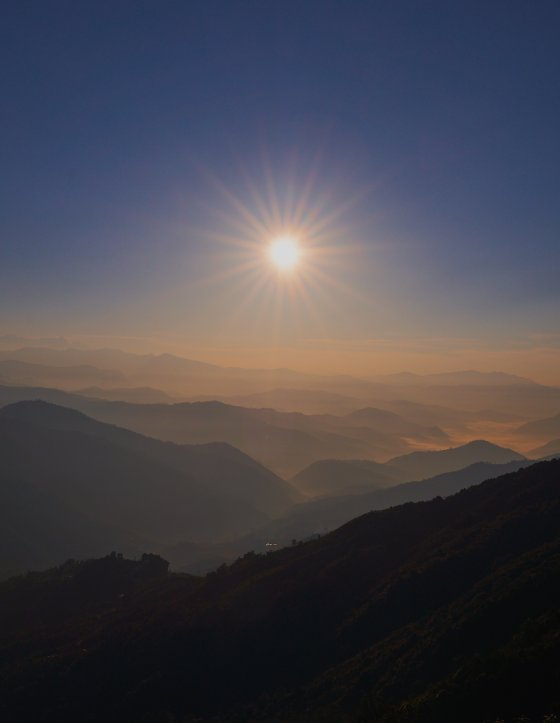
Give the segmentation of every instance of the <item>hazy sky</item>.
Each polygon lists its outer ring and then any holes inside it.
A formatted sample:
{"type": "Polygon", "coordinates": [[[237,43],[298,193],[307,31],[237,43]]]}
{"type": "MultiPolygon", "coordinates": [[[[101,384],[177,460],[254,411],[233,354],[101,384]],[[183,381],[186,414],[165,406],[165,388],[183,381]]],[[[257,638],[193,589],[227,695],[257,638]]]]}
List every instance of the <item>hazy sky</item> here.
{"type": "Polygon", "coordinates": [[[493,366],[552,378],[559,367],[560,337],[560,3],[553,1],[416,2],[242,1],[4,1],[0,31],[1,103],[0,332],[156,339],[165,345],[241,362],[312,364],[330,358],[334,369],[353,363],[409,366],[493,366]],[[266,267],[262,251],[270,238],[290,225],[309,254],[296,275],[283,279],[266,267]]]}

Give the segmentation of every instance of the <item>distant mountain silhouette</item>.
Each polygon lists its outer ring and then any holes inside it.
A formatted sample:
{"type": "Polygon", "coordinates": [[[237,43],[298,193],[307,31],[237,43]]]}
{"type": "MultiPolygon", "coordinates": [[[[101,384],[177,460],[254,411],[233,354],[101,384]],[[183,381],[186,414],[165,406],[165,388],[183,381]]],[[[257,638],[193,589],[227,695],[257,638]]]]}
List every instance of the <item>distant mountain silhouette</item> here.
{"type": "MultiPolygon", "coordinates": [[[[278,411],[289,412],[302,412],[306,414],[341,414],[353,411],[364,405],[358,398],[319,389],[278,388],[244,395],[222,396],[219,400],[232,405],[254,408],[272,408],[278,411]]],[[[215,395],[190,399],[188,401],[208,401],[215,399],[215,395]]]]}
{"type": "MultiPolygon", "coordinates": [[[[360,405],[399,410],[391,405],[401,400],[431,406],[441,406],[471,412],[490,409],[499,414],[524,415],[525,419],[541,417],[555,413],[560,409],[560,388],[546,387],[515,376],[500,373],[462,372],[426,376],[409,374],[361,379],[348,375],[326,375],[302,373],[288,369],[248,369],[218,366],[169,354],[135,354],[115,349],[61,349],[28,347],[0,352],[0,358],[57,367],[88,365],[104,370],[115,370],[125,376],[115,387],[154,387],[181,399],[194,397],[240,403],[246,395],[263,394],[276,389],[300,390],[312,400],[315,390],[341,397],[340,407],[328,408],[333,399],[314,408],[306,407],[304,399],[295,397],[279,407],[284,411],[329,412],[341,413],[354,410],[353,400],[361,400],[360,405]]],[[[425,425],[442,426],[442,420],[416,420],[425,425]]],[[[264,406],[276,406],[274,400],[264,406]]],[[[90,382],[95,386],[102,386],[97,382],[90,382]]],[[[253,400],[247,406],[256,406],[253,400]]]]}
{"type": "Polygon", "coordinates": [[[39,399],[74,408],[100,421],[128,428],[145,435],[180,444],[198,444],[221,441],[229,443],[278,473],[290,476],[316,460],[334,456],[338,458],[385,458],[410,449],[409,443],[395,434],[389,434],[363,426],[358,427],[347,423],[346,419],[328,415],[308,415],[276,412],[270,409],[249,409],[224,404],[220,402],[204,402],[169,404],[136,404],[87,398],[50,389],[0,386],[0,406],[22,400],[39,399]]]}
{"type": "Polygon", "coordinates": [[[410,480],[427,478],[436,475],[457,470],[478,462],[487,462],[497,464],[518,460],[525,460],[524,456],[510,449],[501,447],[483,440],[476,440],[458,447],[437,451],[421,451],[415,452],[389,460],[386,465],[397,470],[405,478],[410,480]]]}
{"type": "Polygon", "coordinates": [[[290,386],[294,381],[301,384],[315,377],[287,369],[245,369],[226,367],[165,353],[161,354],[136,354],[116,349],[92,349],[33,347],[26,347],[0,352],[0,359],[12,359],[28,363],[61,367],[87,364],[104,369],[118,369],[126,378],[128,386],[154,386],[176,394],[197,393],[229,394],[250,393],[263,390],[272,386],[290,386]]]}
{"type": "Polygon", "coordinates": [[[331,459],[316,461],[290,479],[291,484],[303,493],[311,497],[336,496],[347,494],[358,494],[393,485],[399,481],[399,472],[392,470],[386,465],[366,460],[342,460],[331,459]]]}
{"type": "Polygon", "coordinates": [[[209,372],[220,369],[220,367],[206,362],[196,361],[168,354],[137,354],[116,349],[56,348],[33,346],[27,346],[2,352],[2,359],[10,358],[30,363],[51,365],[61,367],[72,365],[90,364],[104,368],[112,368],[121,369],[125,366],[132,371],[144,371],[157,369],[163,372],[171,373],[177,370],[188,372],[203,370],[209,372]]]}
{"type": "Polygon", "coordinates": [[[410,502],[427,501],[439,496],[446,497],[491,478],[517,470],[532,463],[529,459],[499,464],[479,462],[462,469],[418,481],[407,482],[365,492],[326,496],[320,499],[305,501],[288,510],[285,514],[276,519],[272,520],[263,527],[229,548],[239,555],[247,549],[264,549],[265,542],[269,541],[282,545],[289,544],[292,539],[300,540],[308,538],[315,534],[324,534],[357,517],[373,510],[380,510],[410,502]]]}
{"type": "Polygon", "coordinates": [[[403,437],[442,443],[450,442],[448,435],[436,425],[430,426],[409,421],[397,413],[378,408],[369,407],[356,410],[346,415],[343,420],[351,424],[364,425],[387,434],[395,434],[403,437]]]}
{"type": "Polygon", "coordinates": [[[361,440],[312,425],[307,429],[294,427],[294,420],[283,418],[272,410],[251,410],[215,402],[185,403],[169,405],[131,405],[115,402],[110,404],[86,404],[80,403],[80,407],[98,419],[132,429],[140,433],[179,443],[197,444],[215,441],[226,441],[279,473],[289,475],[316,460],[331,454],[342,457],[354,458],[358,456],[381,454],[389,448],[408,446],[395,439],[388,439],[385,435],[377,434],[378,446],[374,442],[376,435],[370,435],[370,440],[361,440]]]}
{"type": "Polygon", "coordinates": [[[529,457],[533,459],[539,459],[556,455],[560,456],[560,439],[555,439],[541,446],[534,449],[529,452],[529,457]]]}
{"type": "Polygon", "coordinates": [[[50,387],[4,385],[0,384],[0,408],[12,404],[18,403],[24,401],[39,400],[59,405],[78,409],[80,404],[88,405],[88,400],[84,397],[77,394],[50,387]]]}
{"type": "Polygon", "coordinates": [[[278,514],[299,498],[294,488],[254,460],[226,443],[212,443],[196,445],[179,445],[165,442],[140,435],[129,430],[98,422],[75,410],[37,401],[19,403],[0,409],[0,418],[17,419],[63,431],[74,432],[79,431],[108,441],[141,454],[185,474],[194,475],[207,491],[216,494],[241,499],[268,514],[278,514]]]}
{"type": "MultiPolygon", "coordinates": [[[[197,446],[180,446],[148,438],[126,430],[97,422],[76,411],[42,402],[23,402],[0,409],[0,479],[11,485],[21,481],[58,500],[77,515],[91,518],[96,525],[121,531],[107,541],[114,545],[124,539],[141,539],[160,546],[177,540],[216,541],[248,531],[289,507],[297,497],[297,492],[287,483],[239,451],[223,443],[197,446]]],[[[79,540],[69,538],[67,555],[79,556],[79,540]]]]}
{"type": "Polygon", "coordinates": [[[115,557],[67,565],[0,585],[0,712],[4,720],[53,722],[198,720],[294,723],[328,721],[395,723],[473,723],[502,720],[541,720],[559,710],[560,642],[558,591],[560,584],[560,462],[548,462],[493,479],[448,498],[402,506],[362,516],[321,539],[266,555],[249,555],[203,579],[165,573],[165,562],[152,554],[135,563],[115,557]]]}
{"type": "Polygon", "coordinates": [[[560,413],[550,417],[529,422],[520,426],[516,431],[520,435],[524,437],[546,439],[555,438],[560,436],[560,413]]]}
{"type": "Polygon", "coordinates": [[[298,497],[293,487],[244,453],[226,443],[221,442],[190,445],[179,445],[150,438],[119,427],[98,422],[74,410],[38,402],[23,402],[0,410],[0,418],[5,417],[22,419],[65,431],[83,431],[92,436],[101,438],[143,455],[183,473],[195,475],[207,491],[241,499],[268,513],[276,514],[286,508],[298,497]]]}
{"type": "Polygon", "coordinates": [[[8,360],[0,360],[0,379],[3,383],[18,384],[65,384],[72,385],[96,382],[110,384],[120,383],[125,380],[125,375],[121,372],[113,370],[100,369],[90,364],[85,364],[69,366],[57,366],[25,362],[17,360],[6,359],[8,360]]]}
{"type": "Polygon", "coordinates": [[[416,402],[405,399],[397,399],[387,402],[387,407],[410,421],[423,425],[442,427],[447,430],[467,432],[469,423],[480,421],[488,421],[501,423],[520,422],[525,418],[514,412],[497,411],[489,408],[483,408],[472,411],[467,411],[446,406],[416,402]]]}
{"type": "Polygon", "coordinates": [[[173,403],[175,398],[158,389],[147,387],[121,387],[103,388],[95,386],[77,390],[74,393],[82,396],[103,399],[110,401],[121,401],[133,403],[148,404],[173,403]]]}
{"type": "Polygon", "coordinates": [[[412,385],[449,385],[453,386],[460,385],[488,386],[537,385],[534,381],[528,378],[501,372],[482,372],[474,370],[429,374],[419,374],[404,372],[376,377],[376,379],[385,383],[412,385]]]}

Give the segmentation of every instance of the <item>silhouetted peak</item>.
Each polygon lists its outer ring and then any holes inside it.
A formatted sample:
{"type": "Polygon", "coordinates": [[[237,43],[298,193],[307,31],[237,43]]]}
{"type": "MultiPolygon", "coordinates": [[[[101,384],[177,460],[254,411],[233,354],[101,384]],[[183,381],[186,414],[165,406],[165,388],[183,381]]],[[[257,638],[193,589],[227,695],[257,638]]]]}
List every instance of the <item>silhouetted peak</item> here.
{"type": "Polygon", "coordinates": [[[5,418],[28,422],[45,424],[58,427],[62,426],[74,428],[92,424],[92,420],[82,413],[73,409],[61,406],[40,400],[29,400],[8,405],[0,410],[0,417],[5,418]]]}
{"type": "Polygon", "coordinates": [[[504,452],[511,453],[521,459],[523,456],[509,448],[503,447],[483,439],[479,439],[470,441],[462,445],[438,450],[421,450],[413,452],[391,460],[390,463],[394,462],[397,459],[401,459],[428,456],[437,455],[435,456],[454,454],[460,454],[464,452],[474,452],[478,451],[485,452],[504,452]]]}
{"type": "Polygon", "coordinates": [[[505,449],[500,446],[483,439],[478,439],[474,440],[454,449],[466,449],[495,450],[505,449]]]}

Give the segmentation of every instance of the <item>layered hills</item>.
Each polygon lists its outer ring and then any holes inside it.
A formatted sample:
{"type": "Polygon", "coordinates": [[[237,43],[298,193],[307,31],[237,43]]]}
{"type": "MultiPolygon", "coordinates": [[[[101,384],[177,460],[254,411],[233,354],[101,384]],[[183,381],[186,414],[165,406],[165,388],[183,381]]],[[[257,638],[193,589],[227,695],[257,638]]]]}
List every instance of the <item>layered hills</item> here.
{"type": "Polygon", "coordinates": [[[458,470],[478,462],[486,462],[496,464],[506,463],[512,461],[523,461],[525,457],[511,449],[501,447],[483,440],[475,440],[464,445],[458,447],[435,451],[421,451],[415,452],[389,460],[387,466],[395,470],[407,480],[428,478],[436,475],[458,470]]]}
{"type": "Polygon", "coordinates": [[[513,450],[495,445],[483,440],[476,440],[463,445],[447,449],[416,452],[394,458],[382,464],[366,460],[346,460],[326,459],[312,464],[302,470],[291,479],[291,483],[301,491],[312,497],[334,496],[348,494],[357,494],[391,486],[406,481],[427,479],[435,476],[457,471],[478,463],[503,464],[515,461],[523,461],[527,458],[513,450]]]}
{"type": "Polygon", "coordinates": [[[401,506],[361,516],[323,538],[266,555],[251,554],[203,578],[166,573],[166,564],[149,555],[134,564],[115,556],[92,562],[72,563],[0,585],[0,714],[9,721],[186,720],[239,721],[376,721],[380,723],[470,723],[527,718],[535,722],[559,712],[560,619],[557,606],[560,581],[560,462],[547,462],[493,479],[447,498],[401,506]]]}
{"type": "Polygon", "coordinates": [[[525,436],[533,438],[543,438],[548,439],[560,437],[560,413],[549,417],[532,421],[520,426],[517,430],[517,433],[521,436],[525,436]]]}
{"type": "MultiPolygon", "coordinates": [[[[506,374],[469,371],[424,375],[406,373],[365,378],[342,375],[305,374],[288,369],[249,369],[224,367],[168,354],[134,354],[115,349],[53,348],[27,346],[0,351],[0,361],[19,362],[58,368],[57,385],[71,391],[86,386],[122,387],[153,387],[175,397],[213,399],[240,406],[271,406],[284,411],[300,411],[316,413],[352,411],[364,406],[379,407],[399,412],[397,406],[401,400],[427,406],[452,408],[460,414],[466,412],[477,414],[481,409],[502,415],[521,415],[529,420],[557,413],[560,406],[560,389],[538,384],[524,378],[506,374]],[[96,367],[97,380],[78,384],[75,376],[64,377],[64,368],[84,366],[96,367]],[[120,376],[121,382],[99,384],[99,380],[106,374],[120,376]]],[[[49,377],[39,376],[16,377],[5,376],[4,383],[24,383],[34,386],[48,385],[49,377]]]]}
{"type": "Polygon", "coordinates": [[[276,519],[271,521],[244,540],[238,550],[246,549],[252,545],[257,549],[262,549],[264,542],[268,540],[283,545],[288,544],[292,540],[305,539],[328,532],[358,516],[373,510],[380,510],[410,502],[427,501],[437,497],[446,497],[491,478],[514,471],[532,463],[528,460],[496,464],[479,462],[460,470],[446,473],[422,480],[371,488],[366,493],[362,487],[358,495],[352,488],[345,494],[331,495],[298,504],[276,519]]]}
{"type": "Polygon", "coordinates": [[[40,559],[52,563],[60,560],[64,529],[68,528],[65,556],[81,557],[83,553],[82,537],[69,534],[77,529],[93,531],[88,539],[100,552],[109,551],[123,543],[156,547],[182,539],[211,542],[245,533],[284,511],[298,499],[298,493],[286,482],[238,450],[224,443],[195,446],[177,445],[141,436],[131,431],[98,422],[74,410],[39,401],[18,403],[0,409],[0,478],[6,519],[20,519],[20,525],[10,524],[2,529],[6,546],[17,547],[16,533],[20,531],[17,559],[23,570],[34,565],[40,550],[40,559]],[[42,519],[41,525],[23,524],[27,515],[32,520],[42,519]],[[52,530],[52,535],[43,534],[46,528],[52,530]]]}
{"type": "Polygon", "coordinates": [[[293,486],[310,497],[336,496],[342,494],[358,494],[393,485],[399,481],[399,473],[390,469],[388,465],[366,460],[347,460],[327,459],[315,462],[299,472],[290,481],[293,486]]]}
{"type": "Polygon", "coordinates": [[[99,421],[128,428],[141,434],[180,444],[199,444],[220,441],[229,443],[283,476],[291,476],[313,462],[330,457],[345,458],[385,459],[410,450],[412,440],[440,445],[448,441],[447,435],[439,428],[412,423],[396,414],[389,414],[391,426],[386,428],[381,411],[372,421],[373,410],[366,410],[369,420],[355,419],[353,415],[310,415],[278,412],[271,409],[251,409],[229,405],[216,401],[169,404],[142,404],[89,398],[55,389],[35,387],[6,386],[0,386],[0,406],[19,401],[37,399],[74,408],[99,421]]]}
{"type": "MultiPolygon", "coordinates": [[[[78,558],[107,553],[117,547],[130,554],[145,548],[170,551],[174,566],[209,567],[251,549],[261,549],[268,543],[283,544],[331,529],[368,510],[451,493],[493,474],[492,465],[475,467],[434,483],[399,484],[411,476],[404,457],[382,464],[367,460],[325,460],[315,463],[287,482],[247,455],[225,442],[184,445],[155,439],[124,428],[95,420],[76,410],[39,400],[11,404],[0,409],[0,473],[4,523],[0,571],[3,576],[60,562],[66,555],[78,558]],[[305,498],[334,496],[332,504],[325,500],[301,504],[305,498]]],[[[520,455],[485,442],[421,455],[420,472],[443,469],[455,470],[471,460],[524,460],[520,455]]],[[[68,402],[114,409],[113,403],[84,399],[53,390],[47,396],[68,402]]],[[[136,405],[116,404],[117,409],[133,410],[136,405]]],[[[16,388],[3,388],[6,395],[22,392],[16,388]]],[[[204,404],[202,410],[213,412],[213,405],[204,404]]],[[[270,419],[279,414],[264,410],[270,419]]],[[[208,423],[209,430],[215,415],[211,414],[208,423]]],[[[288,418],[306,415],[283,415],[288,418]]]]}
{"type": "Polygon", "coordinates": [[[556,456],[560,455],[560,439],[555,439],[541,446],[536,448],[531,451],[530,456],[536,459],[540,459],[540,458],[556,456]]]}

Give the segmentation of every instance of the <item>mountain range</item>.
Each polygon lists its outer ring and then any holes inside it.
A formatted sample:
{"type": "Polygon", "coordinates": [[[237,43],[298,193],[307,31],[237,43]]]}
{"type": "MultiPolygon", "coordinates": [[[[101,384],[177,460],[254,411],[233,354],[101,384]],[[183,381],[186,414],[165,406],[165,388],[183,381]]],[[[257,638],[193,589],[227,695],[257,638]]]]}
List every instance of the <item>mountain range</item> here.
{"type": "MultiPolygon", "coordinates": [[[[184,445],[166,442],[115,425],[99,422],[74,409],[41,401],[13,402],[0,409],[0,473],[4,520],[0,572],[5,576],[24,569],[41,568],[60,561],[62,553],[78,558],[106,553],[117,547],[131,554],[146,547],[156,551],[172,550],[171,559],[175,566],[194,565],[199,570],[203,560],[218,562],[267,543],[282,544],[330,529],[369,509],[445,493],[441,484],[435,492],[429,484],[407,487],[398,483],[410,478],[411,465],[407,457],[394,459],[386,464],[355,460],[322,460],[287,482],[244,453],[224,442],[184,445]],[[334,513],[327,505],[301,504],[307,497],[335,494],[334,513]],[[395,485],[393,494],[372,499],[370,491],[395,485]],[[340,495],[357,495],[355,502],[340,495]]],[[[474,461],[523,460],[516,452],[480,442],[448,450],[421,454],[418,468],[426,477],[430,471],[455,470],[474,461]]],[[[50,396],[70,402],[132,411],[146,406],[94,401],[55,391],[50,396]]],[[[482,480],[482,470],[460,478],[462,487],[482,480]]],[[[22,392],[14,387],[2,389],[9,396],[22,392]]],[[[450,493],[458,489],[453,478],[448,481],[450,493]]],[[[215,417],[210,413],[208,427],[211,431],[215,417]]],[[[212,404],[203,404],[203,410],[212,412],[212,404]]]]}
{"type": "Polygon", "coordinates": [[[525,457],[511,449],[498,446],[483,440],[475,440],[461,446],[437,451],[418,451],[391,459],[387,462],[387,466],[397,471],[403,480],[424,479],[435,475],[458,470],[478,462],[487,462],[495,464],[506,463],[512,461],[524,461],[525,457]]]}
{"type": "MultiPolygon", "coordinates": [[[[99,554],[123,545],[136,550],[142,545],[154,548],[180,540],[214,542],[246,533],[287,509],[298,499],[298,492],[287,483],[238,450],[224,443],[190,446],[161,442],[118,427],[100,423],[74,410],[36,401],[18,403],[0,409],[0,474],[5,524],[2,528],[3,550],[17,549],[11,557],[24,570],[35,565],[59,561],[63,540],[66,545],[65,555],[80,557],[93,547],[99,554]],[[41,525],[24,522],[42,518],[41,525]],[[81,530],[85,534],[73,535],[71,530],[81,530]],[[65,538],[63,532],[67,527],[70,534],[65,538]]],[[[13,566],[5,559],[4,575],[13,571],[13,566]]]]}
{"type": "Polygon", "coordinates": [[[408,372],[403,372],[378,376],[372,379],[389,384],[401,384],[413,386],[440,386],[444,385],[455,386],[459,385],[468,386],[492,386],[537,385],[534,381],[528,378],[502,372],[482,372],[475,370],[466,370],[449,372],[426,374],[419,374],[408,372]]]}
{"type": "Polygon", "coordinates": [[[309,539],[329,532],[357,517],[373,510],[381,510],[411,502],[426,501],[439,497],[446,497],[484,481],[533,464],[528,460],[497,464],[478,462],[463,469],[438,475],[427,479],[371,489],[367,492],[363,491],[322,497],[297,504],[278,517],[241,539],[222,546],[205,548],[203,556],[200,552],[192,559],[192,551],[178,548],[170,552],[175,566],[188,570],[200,568],[199,560],[205,555],[211,559],[230,560],[247,550],[267,550],[267,543],[282,546],[288,545],[293,541],[309,539]]]}
{"type": "Polygon", "coordinates": [[[391,459],[382,464],[365,460],[322,460],[313,464],[302,470],[290,480],[291,484],[309,496],[315,497],[354,494],[392,486],[402,482],[426,479],[464,469],[475,464],[486,463],[492,465],[498,465],[515,461],[524,462],[526,458],[513,450],[501,447],[482,440],[475,440],[464,445],[447,449],[416,452],[391,459]]]}
{"type": "MultiPolygon", "coordinates": [[[[522,377],[496,372],[461,371],[444,374],[418,375],[409,373],[361,378],[349,375],[324,375],[304,373],[288,369],[248,369],[220,366],[168,354],[136,354],[113,349],[58,348],[24,346],[0,351],[0,360],[15,361],[60,368],[87,365],[98,368],[99,374],[121,374],[125,380],[112,385],[122,387],[154,387],[172,396],[184,399],[194,397],[244,405],[244,399],[253,395],[269,395],[270,405],[285,411],[326,412],[353,411],[356,399],[359,405],[394,409],[393,405],[401,400],[432,406],[443,406],[473,413],[485,410],[511,415],[522,414],[527,420],[557,413],[560,406],[560,389],[535,383],[522,377]],[[290,390],[288,399],[279,402],[278,389],[290,390]],[[336,397],[340,403],[338,407],[333,404],[336,397]]],[[[40,378],[26,379],[27,384],[38,386],[45,384],[47,380],[40,378]]],[[[80,388],[71,380],[64,380],[64,389],[73,390],[80,388]]],[[[6,383],[14,384],[18,379],[5,379],[6,383]]],[[[253,399],[246,406],[259,406],[253,399]]]]}
{"type": "Polygon", "coordinates": [[[557,438],[560,434],[560,412],[550,417],[542,419],[534,420],[522,425],[516,430],[518,435],[531,438],[548,439],[557,438]]]}
{"type": "Polygon", "coordinates": [[[126,378],[122,372],[113,370],[100,369],[90,364],[60,366],[48,365],[8,359],[0,361],[0,381],[4,382],[8,381],[13,385],[40,384],[57,384],[62,385],[67,384],[72,385],[88,383],[117,384],[122,383],[126,378]]]}
{"type": "Polygon", "coordinates": [[[555,439],[541,446],[534,449],[530,452],[530,456],[535,459],[556,456],[560,455],[560,439],[555,439]]]}
{"type": "Polygon", "coordinates": [[[24,400],[37,399],[74,408],[100,421],[128,428],[142,434],[181,444],[197,444],[220,441],[229,443],[283,476],[291,476],[312,462],[329,457],[384,459],[409,450],[413,439],[423,443],[444,444],[449,439],[442,430],[409,422],[395,414],[386,413],[391,420],[390,428],[385,432],[383,421],[356,420],[353,416],[317,415],[278,412],[271,409],[250,409],[228,405],[218,402],[202,402],[167,404],[137,404],[84,397],[55,389],[7,386],[0,386],[0,406],[24,400]]]}
{"type": "Polygon", "coordinates": [[[166,720],[302,722],[334,721],[392,723],[478,723],[501,720],[551,720],[560,710],[560,621],[557,602],[560,585],[560,462],[547,462],[498,477],[447,498],[405,505],[361,516],[320,539],[265,555],[250,554],[204,578],[166,573],[166,563],[151,554],[134,563],[115,555],[99,560],[68,563],[49,572],[36,573],[0,584],[0,716],[9,721],[159,721],[166,720]]]}
{"type": "Polygon", "coordinates": [[[304,494],[313,497],[335,496],[342,494],[358,494],[390,486],[397,483],[400,475],[397,470],[393,471],[386,465],[367,460],[348,460],[324,459],[313,463],[298,473],[290,480],[291,484],[304,494]]]}

